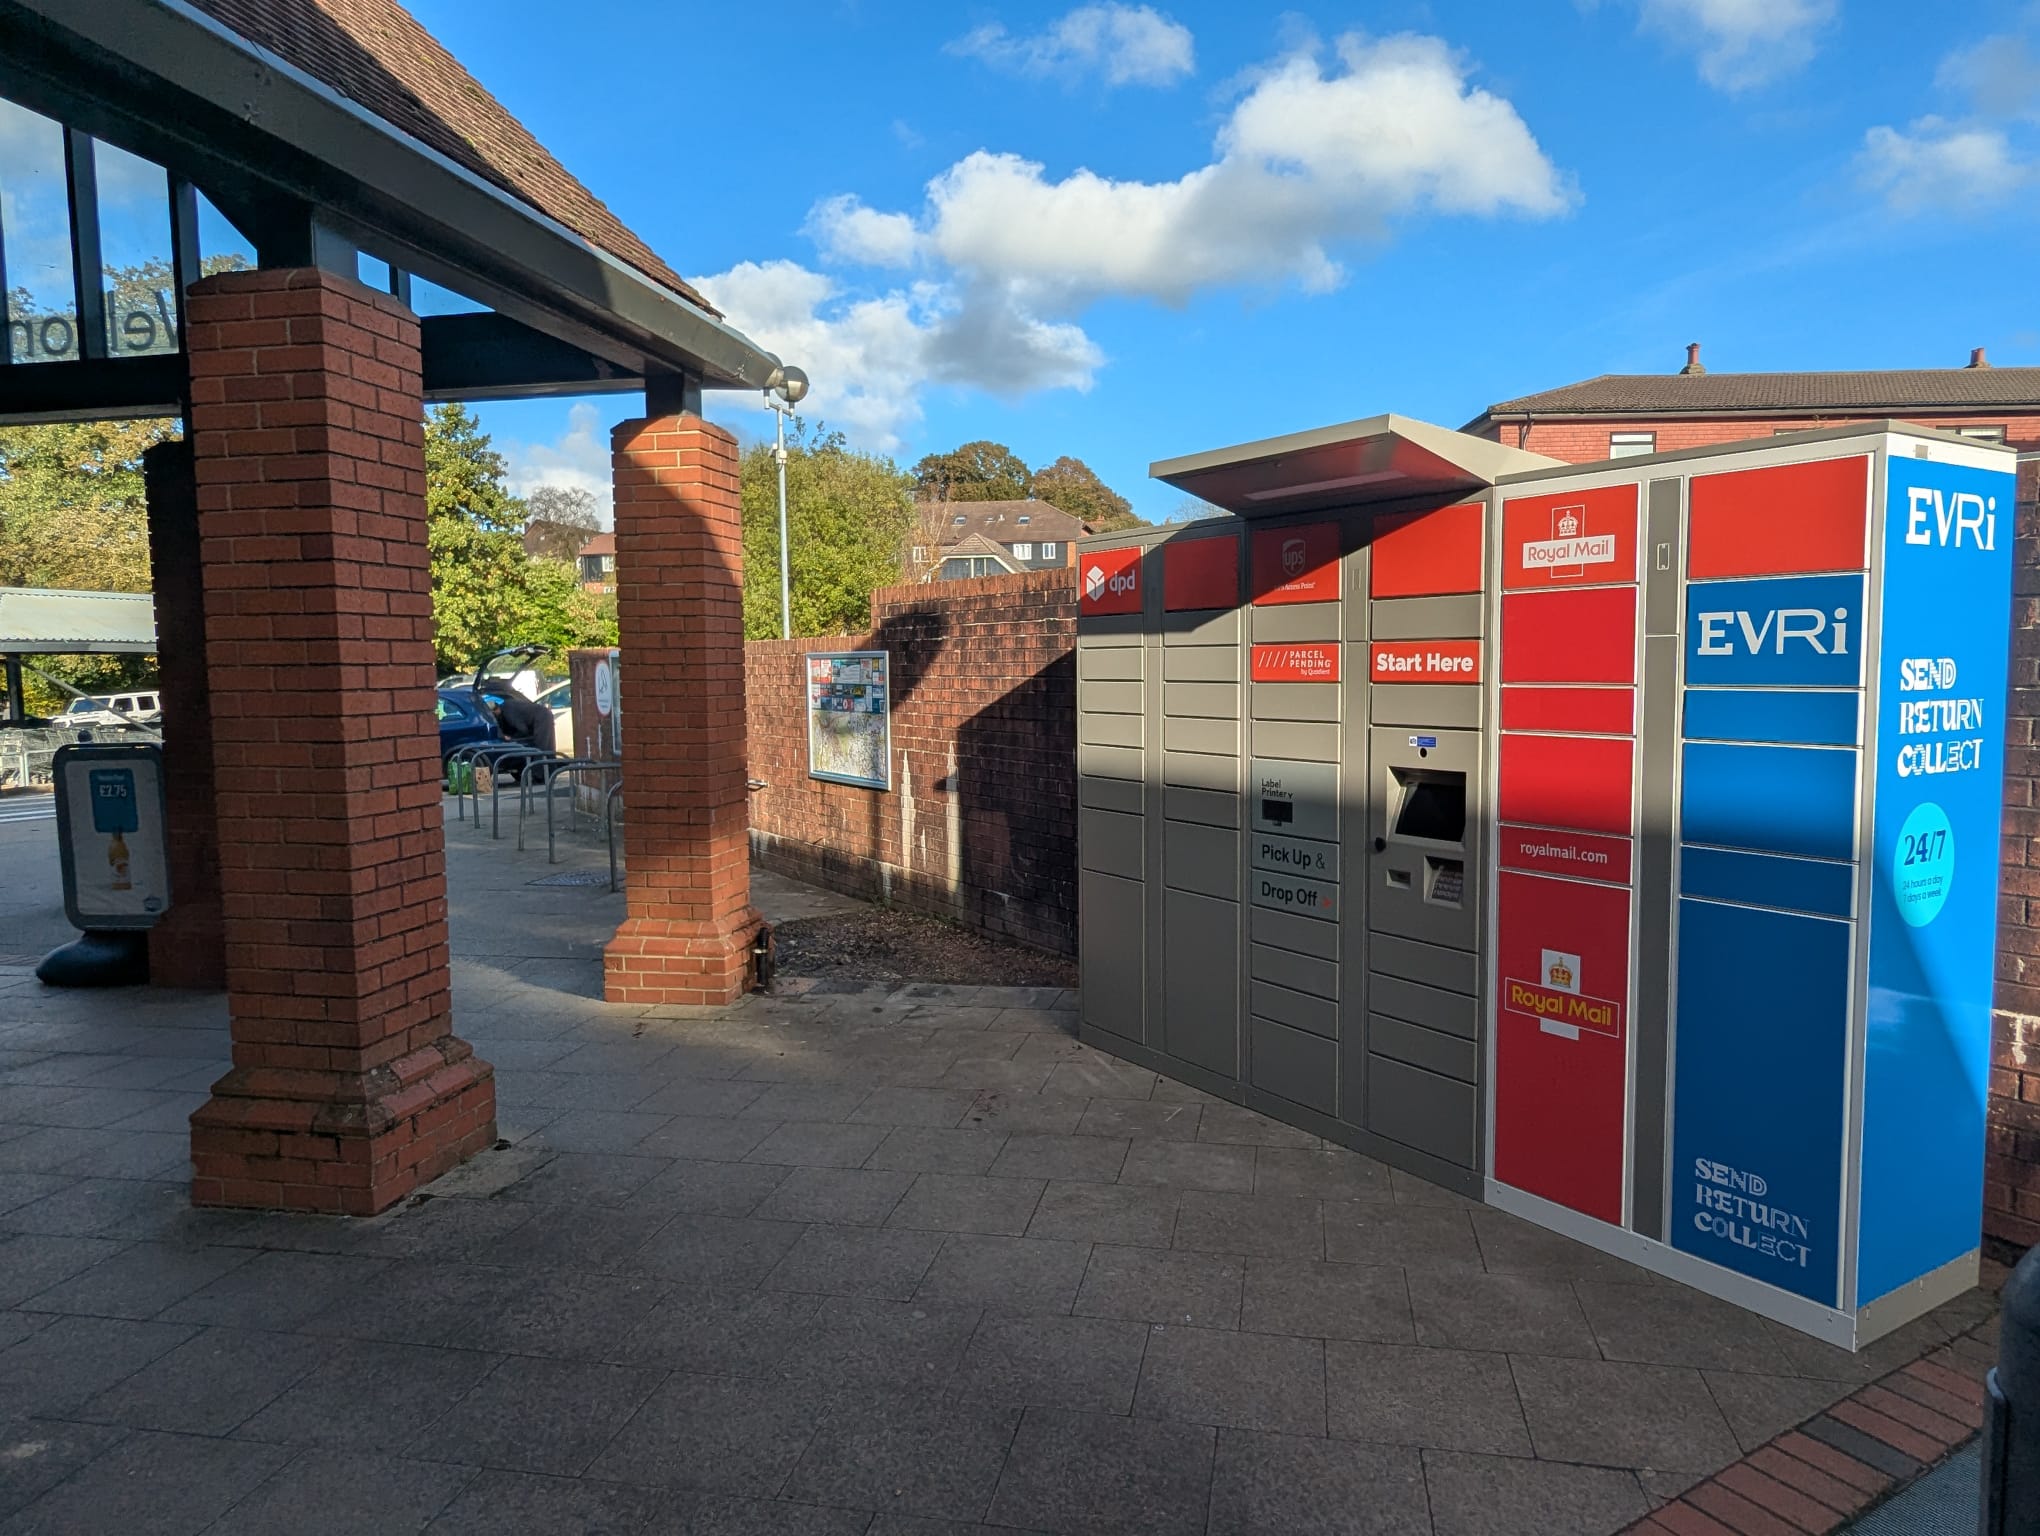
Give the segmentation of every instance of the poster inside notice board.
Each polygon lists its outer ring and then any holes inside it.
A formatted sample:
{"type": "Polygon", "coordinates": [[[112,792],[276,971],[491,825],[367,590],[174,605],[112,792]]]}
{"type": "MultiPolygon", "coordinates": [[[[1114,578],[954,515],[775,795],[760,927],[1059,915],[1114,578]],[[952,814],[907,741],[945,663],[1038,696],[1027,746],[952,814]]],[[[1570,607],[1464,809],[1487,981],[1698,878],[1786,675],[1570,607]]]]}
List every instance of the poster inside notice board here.
{"type": "Polygon", "coordinates": [[[810,777],[883,790],[890,789],[890,737],[888,652],[808,653],[807,660],[810,777]]]}

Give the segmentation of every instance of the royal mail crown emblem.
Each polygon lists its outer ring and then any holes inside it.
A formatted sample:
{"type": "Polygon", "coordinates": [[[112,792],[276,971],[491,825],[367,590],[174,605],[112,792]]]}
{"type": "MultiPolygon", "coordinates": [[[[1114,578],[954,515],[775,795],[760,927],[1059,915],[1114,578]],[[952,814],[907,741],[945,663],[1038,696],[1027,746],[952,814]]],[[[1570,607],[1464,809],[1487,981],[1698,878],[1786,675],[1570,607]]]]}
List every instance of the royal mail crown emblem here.
{"type": "Polygon", "coordinates": [[[1570,988],[1574,979],[1573,970],[1562,961],[1554,961],[1548,969],[1548,982],[1553,988],[1564,989],[1570,988]]]}
{"type": "Polygon", "coordinates": [[[1568,509],[1558,519],[1557,531],[1559,536],[1565,538],[1577,537],[1580,529],[1580,520],[1573,510],[1568,509]]]}

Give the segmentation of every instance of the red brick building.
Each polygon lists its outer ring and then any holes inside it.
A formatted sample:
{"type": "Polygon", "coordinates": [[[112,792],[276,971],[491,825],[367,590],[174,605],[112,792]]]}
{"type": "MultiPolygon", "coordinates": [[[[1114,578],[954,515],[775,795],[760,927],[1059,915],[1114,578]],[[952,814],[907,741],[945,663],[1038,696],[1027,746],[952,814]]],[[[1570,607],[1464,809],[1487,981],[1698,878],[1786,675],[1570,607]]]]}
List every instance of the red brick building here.
{"type": "Polygon", "coordinates": [[[2021,451],[2017,566],[2002,849],[1996,1011],[1984,1227],[1988,1236],[2019,1247],[2040,1243],[2040,729],[2040,401],[2040,368],[1993,368],[1979,348],[1964,367],[1827,373],[1709,373],[1694,344],[1682,369],[1666,375],[1604,375],[1492,405],[1463,429],[1495,441],[1576,462],[1675,450],[1859,421],[1895,418],[2010,445],[2021,451]]]}

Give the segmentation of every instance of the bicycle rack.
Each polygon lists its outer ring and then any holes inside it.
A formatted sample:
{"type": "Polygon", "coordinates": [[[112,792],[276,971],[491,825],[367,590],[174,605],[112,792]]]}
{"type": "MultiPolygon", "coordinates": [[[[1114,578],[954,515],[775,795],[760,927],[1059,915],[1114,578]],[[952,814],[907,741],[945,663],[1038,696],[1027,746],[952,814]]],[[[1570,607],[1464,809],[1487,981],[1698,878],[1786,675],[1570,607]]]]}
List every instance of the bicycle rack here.
{"type": "Polygon", "coordinates": [[[610,787],[605,798],[603,817],[608,848],[610,879],[610,890],[614,892],[619,889],[614,810],[617,799],[623,788],[623,780],[619,777],[618,781],[610,787]]]}
{"type": "MultiPolygon", "coordinates": [[[[581,775],[590,771],[614,773],[620,777],[622,762],[613,759],[567,758],[551,766],[546,776],[545,796],[548,842],[548,864],[557,863],[555,805],[554,786],[562,781],[567,782],[577,795],[583,783],[581,775]]],[[[574,799],[569,799],[570,814],[579,814],[574,808],[574,799]]]]}

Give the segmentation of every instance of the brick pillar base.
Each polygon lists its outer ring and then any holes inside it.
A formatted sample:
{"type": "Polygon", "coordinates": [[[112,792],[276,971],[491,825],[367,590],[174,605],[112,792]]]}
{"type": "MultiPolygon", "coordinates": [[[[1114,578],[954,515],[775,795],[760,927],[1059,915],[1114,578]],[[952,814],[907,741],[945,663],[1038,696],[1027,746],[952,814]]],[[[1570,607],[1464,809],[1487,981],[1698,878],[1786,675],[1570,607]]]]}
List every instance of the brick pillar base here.
{"type": "Polygon", "coordinates": [[[406,308],[358,284],[315,269],[221,274],[191,288],[188,337],[233,1067],[191,1119],[195,1204],[362,1213],[378,1212],[494,1140],[494,1074],[452,1030],[426,526],[418,324],[406,308]]]}
{"type": "Polygon", "coordinates": [[[739,997],[750,985],[750,948],[761,922],[749,899],[742,595],[742,529],[735,439],[696,416],[621,422],[613,433],[618,610],[629,704],[623,735],[627,917],[605,951],[605,995],[611,1002],[719,1005],[739,997]]]}
{"type": "Polygon", "coordinates": [[[214,807],[215,789],[194,463],[189,440],[152,445],[143,455],[163,723],[167,851],[172,905],[149,934],[150,980],[156,985],[217,991],[227,984],[214,807]]]}

